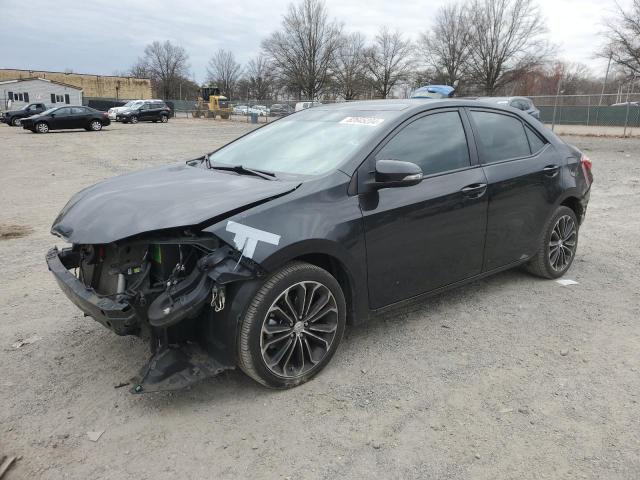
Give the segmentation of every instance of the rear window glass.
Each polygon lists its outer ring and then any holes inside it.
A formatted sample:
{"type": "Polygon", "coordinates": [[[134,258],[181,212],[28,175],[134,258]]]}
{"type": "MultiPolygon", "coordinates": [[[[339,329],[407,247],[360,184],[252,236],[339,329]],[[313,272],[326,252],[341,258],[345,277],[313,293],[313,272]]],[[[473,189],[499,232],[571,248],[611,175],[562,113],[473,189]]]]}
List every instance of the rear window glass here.
{"type": "Polygon", "coordinates": [[[479,138],[477,139],[480,149],[483,163],[492,163],[510,159],[528,156],[531,154],[528,140],[522,122],[517,118],[502,114],[483,111],[472,111],[471,115],[476,126],[479,138]]]}
{"type": "Polygon", "coordinates": [[[532,153],[536,153],[542,149],[545,146],[546,142],[541,139],[530,127],[526,126],[525,129],[527,137],[528,138],[532,153]]]}

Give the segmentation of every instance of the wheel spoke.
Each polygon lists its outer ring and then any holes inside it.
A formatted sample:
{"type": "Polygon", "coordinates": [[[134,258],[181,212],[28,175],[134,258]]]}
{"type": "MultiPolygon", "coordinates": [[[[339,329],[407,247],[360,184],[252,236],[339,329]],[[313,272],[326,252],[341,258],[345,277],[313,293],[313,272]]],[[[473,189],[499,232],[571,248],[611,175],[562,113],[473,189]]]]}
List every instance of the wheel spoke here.
{"type": "Polygon", "coordinates": [[[329,344],[326,340],[319,336],[307,330],[305,332],[308,337],[316,340],[324,344],[327,349],[329,348],[329,344]]]}
{"type": "Polygon", "coordinates": [[[334,332],[337,328],[337,323],[335,324],[330,324],[312,323],[307,326],[307,330],[316,332],[325,333],[330,333],[334,332]]]}
{"type": "Polygon", "coordinates": [[[316,364],[317,362],[313,357],[313,352],[311,347],[309,344],[308,340],[305,335],[303,342],[303,343],[306,348],[308,355],[309,360],[312,364],[316,364]]]}
{"type": "Polygon", "coordinates": [[[295,307],[292,303],[289,296],[290,290],[287,290],[284,294],[284,300],[285,304],[287,307],[291,316],[295,319],[297,319],[297,313],[295,307]]]}
{"type": "Polygon", "coordinates": [[[263,326],[263,331],[268,334],[273,335],[279,333],[285,332],[289,333],[292,329],[293,328],[289,325],[277,324],[265,324],[264,328],[263,326]]]}
{"type": "Polygon", "coordinates": [[[277,305],[274,305],[271,309],[269,313],[282,315],[280,316],[284,317],[284,319],[292,325],[296,322],[295,317],[292,317],[289,313],[285,312],[282,308],[277,305]]]}
{"type": "Polygon", "coordinates": [[[270,346],[275,344],[291,336],[290,335],[289,333],[284,333],[273,337],[269,340],[263,344],[263,351],[266,351],[270,346]]]}
{"type": "Polygon", "coordinates": [[[307,295],[307,290],[304,284],[299,284],[294,288],[296,288],[296,292],[295,307],[297,315],[297,318],[301,318],[304,312],[307,295]]]}
{"type": "Polygon", "coordinates": [[[273,355],[268,363],[269,367],[273,368],[275,366],[280,362],[287,352],[291,346],[294,341],[294,338],[289,337],[288,341],[273,355]]]}

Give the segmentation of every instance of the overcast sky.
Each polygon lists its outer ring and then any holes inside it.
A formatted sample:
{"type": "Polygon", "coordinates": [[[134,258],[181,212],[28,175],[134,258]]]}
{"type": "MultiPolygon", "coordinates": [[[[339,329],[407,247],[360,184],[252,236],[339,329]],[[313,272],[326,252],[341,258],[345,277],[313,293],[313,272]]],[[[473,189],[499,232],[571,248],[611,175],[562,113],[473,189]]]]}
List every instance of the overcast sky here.
{"type": "MultiPolygon", "coordinates": [[[[197,82],[205,81],[207,60],[219,48],[231,49],[242,64],[259,52],[260,41],[280,25],[281,17],[291,0],[213,0],[181,1],[141,0],[94,0],[87,2],[64,0],[49,1],[39,0],[1,0],[0,31],[0,68],[34,69],[60,71],[70,69],[78,73],[107,74],[127,70],[143,52],[145,45],[155,40],[171,40],[184,46],[189,54],[192,74],[197,82]]],[[[593,58],[593,53],[602,42],[598,34],[602,29],[602,20],[615,10],[615,0],[538,0],[549,30],[549,39],[559,47],[559,56],[565,60],[585,63],[598,75],[604,75],[605,62],[593,58]]],[[[420,2],[403,0],[326,0],[330,15],[343,22],[346,31],[360,31],[371,39],[381,25],[400,29],[413,39],[430,25],[436,8],[450,0],[424,0],[420,2]]],[[[621,5],[628,6],[632,0],[621,0],[621,5]]]]}

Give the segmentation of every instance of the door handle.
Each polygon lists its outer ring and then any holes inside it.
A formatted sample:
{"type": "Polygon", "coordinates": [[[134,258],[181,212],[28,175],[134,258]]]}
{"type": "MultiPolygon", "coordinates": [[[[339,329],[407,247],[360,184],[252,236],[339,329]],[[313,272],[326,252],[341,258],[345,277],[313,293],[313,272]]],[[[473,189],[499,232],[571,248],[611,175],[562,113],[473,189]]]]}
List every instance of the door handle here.
{"type": "Polygon", "coordinates": [[[462,193],[471,198],[478,198],[482,196],[485,192],[488,184],[480,183],[472,184],[465,187],[461,189],[462,193]]]}
{"type": "Polygon", "coordinates": [[[558,173],[559,167],[558,165],[546,165],[542,170],[544,174],[548,176],[553,177],[558,173]]]}

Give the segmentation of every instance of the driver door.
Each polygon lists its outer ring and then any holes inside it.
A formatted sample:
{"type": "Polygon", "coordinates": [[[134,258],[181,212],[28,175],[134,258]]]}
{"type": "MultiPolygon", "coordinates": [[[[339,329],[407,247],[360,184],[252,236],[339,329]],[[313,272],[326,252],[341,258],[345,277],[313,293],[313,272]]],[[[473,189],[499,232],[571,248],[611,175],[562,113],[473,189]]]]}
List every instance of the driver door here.
{"type": "Polygon", "coordinates": [[[54,118],[52,114],[52,119],[49,123],[51,129],[66,129],[73,128],[73,121],[74,119],[71,111],[71,107],[64,107],[60,108],[54,112],[55,116],[54,118]]]}
{"type": "Polygon", "coordinates": [[[416,186],[375,189],[359,194],[364,223],[367,257],[370,306],[375,309],[466,279],[480,273],[482,269],[487,210],[486,179],[482,169],[477,163],[476,149],[471,137],[467,119],[456,109],[447,109],[414,118],[403,124],[389,140],[381,145],[358,170],[359,191],[363,191],[365,183],[371,181],[377,160],[400,160],[414,163],[422,168],[424,179],[416,186]]]}

